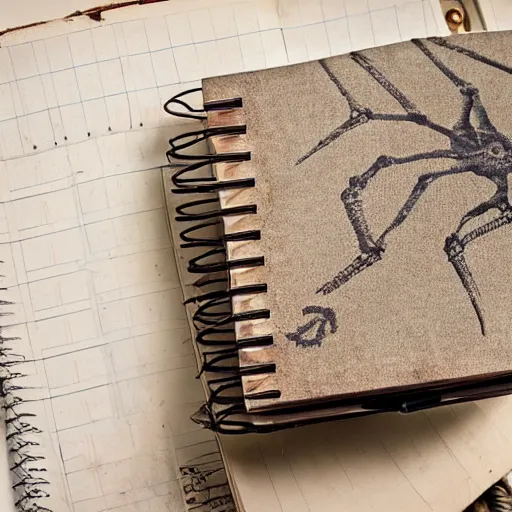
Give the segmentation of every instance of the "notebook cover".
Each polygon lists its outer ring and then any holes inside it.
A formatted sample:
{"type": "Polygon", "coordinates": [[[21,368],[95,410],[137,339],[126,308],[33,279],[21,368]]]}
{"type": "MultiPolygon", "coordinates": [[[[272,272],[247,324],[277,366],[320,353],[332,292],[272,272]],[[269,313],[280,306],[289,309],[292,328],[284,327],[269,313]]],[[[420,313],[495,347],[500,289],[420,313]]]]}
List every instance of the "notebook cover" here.
{"type": "MultiPolygon", "coordinates": [[[[263,267],[231,270],[232,287],[265,282],[268,291],[233,302],[235,312],[267,308],[271,318],[236,322],[237,337],[272,335],[273,345],[240,350],[241,367],[274,362],[275,372],[242,377],[246,397],[275,390],[274,398],[245,401],[249,410],[321,400],[385,390],[401,389],[506,372],[512,368],[510,305],[512,301],[511,210],[508,195],[508,178],[512,164],[511,123],[509,113],[512,74],[511,33],[475,34],[409,42],[298,65],[203,80],[205,103],[241,97],[243,106],[224,115],[226,125],[238,116],[246,126],[246,134],[216,139],[216,149],[250,151],[251,160],[232,166],[216,166],[219,180],[254,176],[256,187],[229,193],[223,203],[254,202],[258,213],[236,221],[261,231],[261,240],[228,244],[228,258],[264,257],[263,267]]],[[[222,124],[218,117],[210,117],[210,123],[222,124]]],[[[232,230],[232,218],[225,229],[232,230]]]]}

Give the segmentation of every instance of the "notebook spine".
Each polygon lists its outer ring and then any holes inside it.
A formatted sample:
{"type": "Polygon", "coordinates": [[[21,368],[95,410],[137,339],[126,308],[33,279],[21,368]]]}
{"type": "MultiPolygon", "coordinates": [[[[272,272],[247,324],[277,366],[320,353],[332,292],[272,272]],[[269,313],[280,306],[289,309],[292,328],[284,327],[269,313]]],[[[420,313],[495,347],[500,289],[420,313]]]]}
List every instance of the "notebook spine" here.
{"type": "MultiPolygon", "coordinates": [[[[17,512],[52,512],[42,504],[51,496],[45,489],[51,484],[45,476],[47,470],[44,466],[45,457],[40,454],[40,444],[36,439],[37,435],[43,433],[34,425],[34,419],[36,415],[26,410],[27,401],[23,398],[23,393],[26,388],[21,383],[21,379],[27,377],[19,367],[28,362],[23,355],[16,353],[11,345],[20,339],[6,334],[6,325],[0,325],[0,406],[1,410],[0,421],[4,421],[7,450],[7,454],[14,500],[14,507],[17,512]]],[[[8,308],[14,304],[7,300],[0,300],[0,318],[9,315],[8,308]]],[[[7,293],[7,288],[0,288],[0,292],[7,293]]]]}
{"type": "Polygon", "coordinates": [[[255,245],[261,238],[261,232],[254,220],[257,216],[257,205],[254,199],[255,178],[247,174],[247,166],[251,159],[251,153],[245,144],[246,126],[244,120],[242,98],[236,98],[207,102],[200,108],[193,108],[184,98],[189,95],[201,92],[201,87],[177,94],[165,104],[164,109],[173,116],[201,121],[207,126],[202,129],[189,131],[171,139],[167,157],[175,171],[172,175],[173,193],[194,195],[194,199],[179,205],[176,209],[175,221],[189,224],[180,232],[181,248],[201,248],[202,252],[188,260],[188,272],[203,275],[195,282],[195,288],[201,291],[185,302],[196,306],[192,319],[197,332],[195,340],[201,350],[202,363],[200,373],[206,375],[209,391],[209,400],[192,419],[213,430],[225,433],[241,433],[253,430],[251,422],[242,418],[246,413],[245,400],[261,400],[278,398],[281,393],[273,385],[275,366],[266,355],[274,343],[269,324],[270,312],[265,306],[266,283],[253,272],[265,265],[264,257],[253,252],[255,245]],[[214,149],[197,154],[197,148],[208,142],[214,149]],[[214,237],[206,235],[213,228],[218,228],[220,234],[214,237]]]}

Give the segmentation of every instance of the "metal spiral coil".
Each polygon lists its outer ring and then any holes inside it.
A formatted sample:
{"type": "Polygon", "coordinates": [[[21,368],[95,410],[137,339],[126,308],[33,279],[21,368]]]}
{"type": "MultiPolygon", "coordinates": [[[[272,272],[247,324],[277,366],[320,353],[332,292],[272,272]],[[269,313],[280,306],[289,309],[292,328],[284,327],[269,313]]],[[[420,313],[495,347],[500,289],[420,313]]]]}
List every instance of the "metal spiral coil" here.
{"type": "MultiPolygon", "coordinates": [[[[262,336],[235,340],[235,322],[270,318],[270,312],[266,308],[242,313],[233,313],[231,300],[236,296],[266,293],[267,289],[265,283],[229,289],[229,279],[224,276],[231,269],[263,266],[265,262],[263,257],[256,257],[228,260],[226,252],[226,242],[260,240],[261,234],[259,230],[249,230],[235,233],[223,233],[215,237],[207,236],[205,231],[214,227],[222,228],[222,218],[229,216],[251,215],[257,213],[257,205],[251,204],[221,209],[217,196],[202,199],[196,199],[176,207],[176,221],[194,223],[180,232],[181,248],[205,248],[202,253],[189,259],[187,268],[190,273],[206,276],[220,276],[213,279],[200,278],[197,282],[205,292],[188,299],[185,303],[197,306],[191,320],[197,332],[195,341],[201,348],[202,363],[198,376],[207,375],[209,399],[191,419],[212,430],[224,433],[244,433],[255,430],[251,422],[234,419],[236,415],[245,413],[242,376],[275,372],[275,364],[261,364],[241,368],[238,361],[238,352],[241,348],[270,346],[273,342],[272,336],[262,336]]],[[[253,178],[234,179],[227,181],[218,181],[212,173],[205,176],[205,169],[214,164],[243,162],[251,159],[251,152],[191,154],[188,150],[212,137],[242,135],[246,132],[246,126],[222,126],[190,131],[171,138],[167,158],[175,170],[171,178],[174,194],[215,194],[223,190],[249,188],[256,186],[253,178]]],[[[209,102],[202,109],[193,107],[183,99],[189,94],[200,92],[201,87],[178,93],[164,105],[165,111],[173,116],[200,121],[206,121],[208,111],[225,110],[243,107],[241,98],[209,102]]],[[[274,390],[264,393],[256,393],[245,397],[256,400],[280,397],[280,391],[274,390]]]]}
{"type": "MultiPolygon", "coordinates": [[[[50,481],[44,476],[47,471],[44,465],[45,456],[35,455],[40,444],[34,437],[42,432],[34,424],[35,414],[23,410],[26,401],[19,395],[25,388],[21,383],[27,375],[15,370],[19,365],[26,362],[24,356],[14,352],[11,343],[16,342],[19,338],[5,335],[5,327],[0,326],[0,401],[3,419],[5,426],[9,465],[16,512],[52,512],[42,504],[51,495],[44,489],[49,487],[50,481]]],[[[13,304],[8,301],[0,300],[0,306],[7,308],[13,304]]],[[[9,312],[1,312],[0,316],[6,316],[9,312]]],[[[6,288],[0,288],[0,292],[7,292],[6,288]]]]}

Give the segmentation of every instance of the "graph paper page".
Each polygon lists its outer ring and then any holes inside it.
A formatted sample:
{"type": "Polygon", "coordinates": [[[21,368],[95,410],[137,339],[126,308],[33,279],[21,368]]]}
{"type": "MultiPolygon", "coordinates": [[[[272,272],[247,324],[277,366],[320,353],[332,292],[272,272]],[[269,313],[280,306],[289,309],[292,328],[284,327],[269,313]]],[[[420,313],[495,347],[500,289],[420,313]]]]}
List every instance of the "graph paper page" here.
{"type": "Polygon", "coordinates": [[[36,415],[31,421],[42,432],[34,436],[36,455],[45,457],[34,466],[46,469],[48,497],[39,503],[57,512],[152,512],[185,510],[179,469],[191,461],[219,461],[215,437],[188,420],[204,399],[196,374],[196,367],[167,225],[162,176],[168,139],[188,127],[164,114],[162,104],[179,91],[198,86],[202,77],[285,65],[418,37],[445,34],[446,30],[437,3],[429,0],[309,0],[187,1],[183,0],[121,9],[105,13],[102,23],[83,17],[7,33],[0,40],[0,256],[8,310],[12,315],[2,318],[5,335],[19,338],[11,344],[27,361],[16,368],[23,374],[22,409],[36,415]]]}

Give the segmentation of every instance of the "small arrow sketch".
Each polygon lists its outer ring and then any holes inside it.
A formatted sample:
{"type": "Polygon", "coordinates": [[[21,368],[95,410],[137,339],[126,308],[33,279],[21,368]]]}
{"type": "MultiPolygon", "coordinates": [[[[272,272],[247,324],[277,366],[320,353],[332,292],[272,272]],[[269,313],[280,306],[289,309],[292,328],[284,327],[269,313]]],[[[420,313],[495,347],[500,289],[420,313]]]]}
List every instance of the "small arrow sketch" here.
{"type": "Polygon", "coordinates": [[[306,324],[299,326],[295,332],[285,334],[286,338],[291,341],[295,341],[297,347],[307,348],[316,346],[320,347],[322,342],[327,335],[335,333],[337,329],[336,318],[335,312],[330,308],[325,308],[318,306],[306,306],[302,311],[303,316],[311,314],[317,315],[310,319],[306,324]],[[327,326],[330,326],[330,332],[327,332],[327,326]]]}

